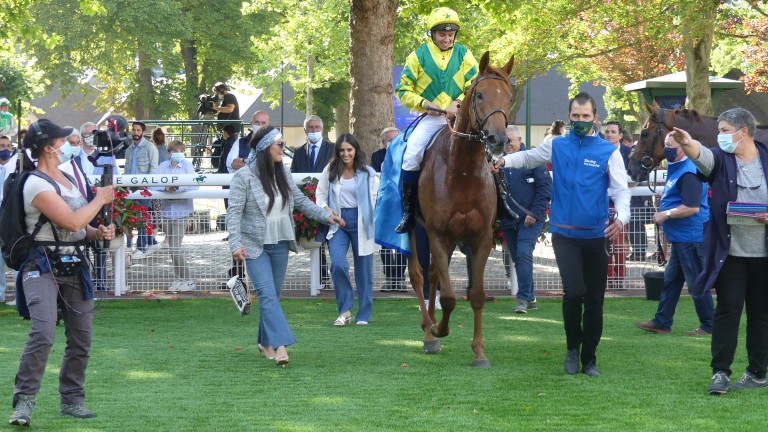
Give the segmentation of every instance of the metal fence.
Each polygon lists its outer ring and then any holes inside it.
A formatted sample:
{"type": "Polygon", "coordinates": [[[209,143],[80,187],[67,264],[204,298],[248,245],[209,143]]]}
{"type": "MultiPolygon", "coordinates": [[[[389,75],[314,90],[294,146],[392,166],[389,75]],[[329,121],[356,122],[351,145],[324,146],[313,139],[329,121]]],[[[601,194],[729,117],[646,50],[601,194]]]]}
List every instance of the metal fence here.
{"type": "MultiPolygon", "coordinates": [[[[174,249],[165,247],[142,259],[132,259],[130,248],[118,253],[125,254],[125,281],[128,289],[134,291],[168,290],[176,280],[172,256],[179,253],[185,257],[196,285],[196,290],[223,290],[233,265],[227,243],[223,205],[197,209],[188,220],[187,231],[180,248],[174,249]]],[[[612,258],[613,264],[606,271],[615,276],[609,281],[609,289],[642,289],[644,272],[660,270],[656,258],[658,247],[654,224],[637,223],[629,227],[637,227],[639,231],[627,231],[627,239],[640,238],[644,232],[648,240],[643,244],[627,244],[622,248],[615,248],[612,258]],[[641,260],[633,260],[631,255],[645,246],[641,260]]],[[[549,234],[537,244],[534,253],[534,281],[536,291],[560,291],[562,287],[549,234]]],[[[309,250],[303,250],[290,254],[284,290],[309,291],[311,263],[309,250]]],[[[505,248],[497,247],[491,252],[485,272],[485,288],[493,290],[502,290],[511,288],[509,267],[504,264],[505,248]]],[[[467,259],[457,248],[453,255],[450,268],[454,289],[462,289],[467,286],[467,259]]],[[[374,259],[374,289],[379,290],[385,282],[385,268],[377,255],[374,259]]],[[[114,290],[114,254],[108,261],[108,277],[104,282],[108,289],[114,290]]],[[[637,208],[637,215],[650,220],[653,210],[649,208],[637,208]]],[[[165,236],[161,223],[155,237],[161,245],[165,236]]],[[[394,268],[388,274],[403,274],[394,268]]],[[[324,288],[329,288],[330,282],[323,281],[324,288]]],[[[406,272],[404,281],[410,286],[406,272]]],[[[352,263],[351,255],[347,260],[352,263]]]]}
{"type": "MultiPolygon", "coordinates": [[[[129,247],[110,253],[106,263],[107,279],[95,279],[97,283],[112,291],[116,288],[137,291],[170,290],[176,280],[173,255],[185,256],[197,291],[221,290],[231,275],[233,264],[226,239],[225,212],[221,187],[203,186],[197,194],[203,198],[195,199],[195,213],[188,218],[185,237],[180,247],[173,249],[169,247],[160,248],[147,257],[135,260],[129,247]]],[[[637,206],[632,208],[632,221],[627,227],[625,242],[613,246],[610,265],[606,270],[609,275],[609,289],[635,289],[644,287],[643,273],[661,270],[656,259],[660,236],[652,222],[653,207],[637,206]]],[[[535,289],[539,291],[560,291],[562,287],[554,254],[548,233],[536,246],[534,253],[534,275],[535,289]]],[[[311,252],[303,250],[295,254],[290,254],[284,289],[294,291],[310,291],[310,278],[312,267],[319,275],[321,259],[310,259],[311,252]]],[[[504,247],[497,247],[491,252],[485,271],[485,288],[495,290],[513,288],[516,284],[508,259],[505,266],[504,247]]],[[[467,286],[467,269],[465,256],[457,249],[453,254],[450,269],[454,289],[462,289],[467,286]]],[[[378,291],[385,282],[383,262],[377,256],[374,260],[374,289],[378,291]]],[[[159,223],[155,239],[162,245],[166,230],[157,214],[152,215],[159,223]]],[[[646,186],[645,192],[636,187],[632,194],[639,195],[651,193],[646,186]]],[[[209,175],[207,181],[221,182],[217,175],[209,175]]],[[[121,181],[128,185],[132,183],[129,176],[122,176],[121,181]]],[[[324,279],[320,281],[327,286],[331,283],[324,279]]],[[[387,270],[387,274],[400,272],[387,270]]],[[[404,282],[409,285],[406,274],[404,282]]],[[[294,178],[302,178],[301,173],[294,178]]]]}

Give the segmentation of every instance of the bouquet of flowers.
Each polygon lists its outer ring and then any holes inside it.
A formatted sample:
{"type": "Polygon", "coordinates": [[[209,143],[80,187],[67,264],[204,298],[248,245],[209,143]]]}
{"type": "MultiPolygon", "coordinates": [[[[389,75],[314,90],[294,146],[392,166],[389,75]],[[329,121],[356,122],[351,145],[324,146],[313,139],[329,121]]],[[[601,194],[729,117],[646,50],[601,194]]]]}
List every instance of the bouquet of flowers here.
{"type": "MultiPolygon", "coordinates": [[[[293,217],[296,229],[296,233],[297,239],[303,238],[310,241],[314,241],[318,230],[319,224],[317,221],[309,218],[303,213],[297,210],[293,210],[293,217]]],[[[318,181],[318,179],[309,176],[304,178],[298,187],[312,202],[316,202],[316,192],[318,181]]]]}
{"type": "MultiPolygon", "coordinates": [[[[126,198],[131,192],[126,188],[118,187],[114,189],[114,199],[111,206],[112,210],[112,221],[115,226],[115,236],[124,235],[131,236],[132,230],[139,230],[143,228],[148,235],[152,234],[155,226],[150,222],[150,215],[147,208],[131,199],[126,198]]],[[[103,224],[104,222],[99,218],[98,223],[103,224]]],[[[152,195],[148,191],[147,194],[152,195]]]]}

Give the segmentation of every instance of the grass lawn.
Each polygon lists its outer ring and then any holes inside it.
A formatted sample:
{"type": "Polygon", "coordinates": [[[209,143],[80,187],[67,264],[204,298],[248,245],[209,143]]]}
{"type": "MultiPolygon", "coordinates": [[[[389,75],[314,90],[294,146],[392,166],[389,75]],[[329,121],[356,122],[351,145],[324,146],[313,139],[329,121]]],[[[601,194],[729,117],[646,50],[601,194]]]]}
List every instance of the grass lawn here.
{"type": "MultiPolygon", "coordinates": [[[[111,301],[97,303],[92,353],[88,373],[86,405],[99,414],[97,419],[81,420],[58,416],[58,375],[65,339],[60,327],[31,422],[37,431],[442,431],[580,430],[647,431],[761,430],[766,424],[765,414],[768,391],[733,392],[719,398],[706,395],[710,377],[710,339],[682,336],[697,326],[691,298],[682,298],[672,335],[647,334],[633,327],[634,321],[651,319],[657,304],[640,298],[606,300],[604,334],[597,354],[601,377],[570,376],[561,370],[565,349],[560,300],[539,300],[541,308],[526,315],[512,314],[513,302],[506,298],[487,305],[484,316],[486,353],[494,366],[490,369],[471,369],[472,316],[468,301],[460,301],[452,318],[451,334],[443,340],[443,351],[436,355],[423,355],[418,315],[414,299],[376,299],[370,326],[332,327],[336,314],[334,299],[286,299],[282,302],[299,343],[289,348],[291,363],[285,370],[260,357],[255,342],[259,311],[240,318],[230,299],[111,301]]],[[[0,310],[0,400],[5,408],[0,413],[1,429],[8,430],[14,376],[29,327],[11,308],[3,306],[0,310]]],[[[732,378],[738,379],[746,365],[742,330],[732,378]]]]}

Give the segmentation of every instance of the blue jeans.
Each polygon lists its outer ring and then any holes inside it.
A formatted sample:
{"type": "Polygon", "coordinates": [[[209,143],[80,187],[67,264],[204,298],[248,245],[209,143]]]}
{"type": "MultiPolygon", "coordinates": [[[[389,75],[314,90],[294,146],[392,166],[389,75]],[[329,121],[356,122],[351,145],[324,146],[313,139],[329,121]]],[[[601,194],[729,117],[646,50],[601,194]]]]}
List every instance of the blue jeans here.
{"type": "Polygon", "coordinates": [[[274,348],[291,345],[296,342],[287,320],[281,308],[279,301],[286,273],[288,258],[288,241],[281,241],[277,244],[264,244],[262,254],[254,259],[246,259],[246,269],[259,301],[259,318],[258,343],[265,347],[270,346],[274,348]]]}
{"type": "MultiPolygon", "coordinates": [[[[140,229],[137,236],[136,247],[138,250],[145,251],[146,247],[150,245],[155,245],[157,243],[153,235],[147,235],[144,229],[140,229]]],[[[147,210],[151,212],[152,209],[151,204],[151,200],[136,200],[137,204],[141,205],[147,208],[147,210]]]]}
{"type": "Polygon", "coordinates": [[[534,301],[533,268],[533,254],[535,246],[542,228],[542,222],[537,222],[529,228],[525,227],[522,223],[518,224],[513,228],[507,228],[503,229],[506,244],[510,255],[515,264],[516,273],[518,285],[517,300],[534,301]]]}
{"type": "Polygon", "coordinates": [[[670,258],[665,270],[664,279],[664,287],[661,294],[658,309],[653,321],[656,325],[668,331],[672,327],[675,310],[681,294],[683,283],[687,283],[700,323],[700,328],[708,332],[712,331],[714,307],[711,290],[700,293],[693,286],[697,276],[703,271],[705,262],[705,255],[703,243],[699,242],[676,242],[671,244],[670,258]]]}
{"type": "Polygon", "coordinates": [[[357,290],[359,308],[355,320],[369,322],[371,316],[373,301],[373,254],[359,256],[358,229],[358,213],[357,208],[341,209],[341,216],[346,222],[346,226],[337,230],[329,241],[329,247],[331,262],[331,273],[339,314],[349,311],[354,305],[354,293],[349,275],[350,267],[346,257],[350,244],[352,247],[355,272],[355,283],[357,290]]]}

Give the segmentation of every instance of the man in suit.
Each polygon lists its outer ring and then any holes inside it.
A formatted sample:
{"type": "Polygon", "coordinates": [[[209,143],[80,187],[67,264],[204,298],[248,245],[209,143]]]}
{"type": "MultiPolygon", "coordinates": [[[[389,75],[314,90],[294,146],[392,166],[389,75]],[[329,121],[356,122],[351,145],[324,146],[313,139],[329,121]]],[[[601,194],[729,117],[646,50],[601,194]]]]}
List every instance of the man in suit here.
{"type": "Polygon", "coordinates": [[[323,122],[319,117],[312,115],[307,118],[304,122],[304,130],[307,136],[307,142],[298,148],[294,148],[294,154],[291,166],[291,173],[321,173],[325,167],[333,157],[334,149],[334,144],[323,138],[323,122]]]}
{"type": "MultiPolygon", "coordinates": [[[[322,137],[324,123],[318,116],[310,115],[304,122],[304,130],[307,136],[307,142],[299,147],[294,149],[293,157],[290,169],[292,173],[321,173],[333,157],[334,151],[334,144],[322,137]]],[[[320,250],[321,264],[321,281],[326,284],[329,279],[326,252],[327,242],[324,242],[320,250]]]]}

